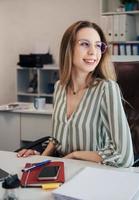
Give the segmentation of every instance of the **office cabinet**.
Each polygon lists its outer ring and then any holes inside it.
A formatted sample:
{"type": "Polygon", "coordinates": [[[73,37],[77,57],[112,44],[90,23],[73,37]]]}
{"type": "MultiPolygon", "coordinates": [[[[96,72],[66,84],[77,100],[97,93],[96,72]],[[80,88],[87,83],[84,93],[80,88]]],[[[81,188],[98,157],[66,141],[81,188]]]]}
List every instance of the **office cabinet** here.
{"type": "Polygon", "coordinates": [[[52,136],[52,115],[50,114],[45,115],[43,114],[36,114],[26,113],[22,113],[21,116],[21,141],[33,141],[41,138],[47,136],[52,136]]]}
{"type": "Polygon", "coordinates": [[[14,113],[2,111],[0,113],[0,150],[14,151],[19,148],[20,148],[20,117],[20,113],[14,113]]]}
{"type": "Polygon", "coordinates": [[[6,110],[4,111],[0,110],[0,150],[4,150],[13,151],[20,148],[26,142],[28,142],[36,140],[46,136],[51,136],[52,134],[52,120],[53,106],[50,104],[46,104],[46,109],[44,110],[37,110],[33,108],[33,104],[29,103],[21,103],[20,108],[18,109],[14,108],[13,110],[6,110]]]}

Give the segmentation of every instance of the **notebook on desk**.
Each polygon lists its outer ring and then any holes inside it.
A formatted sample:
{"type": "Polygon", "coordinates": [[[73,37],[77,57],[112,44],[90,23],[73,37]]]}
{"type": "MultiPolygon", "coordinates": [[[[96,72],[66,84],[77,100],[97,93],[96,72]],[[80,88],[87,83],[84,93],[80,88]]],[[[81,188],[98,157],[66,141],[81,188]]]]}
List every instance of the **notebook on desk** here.
{"type": "Polygon", "coordinates": [[[72,199],[81,200],[137,200],[136,194],[138,193],[139,189],[139,173],[136,173],[124,171],[119,171],[111,169],[103,169],[87,167],[84,169],[67,182],[57,189],[52,192],[55,199],[58,200],[74,200],[72,199]]]}
{"type": "MultiPolygon", "coordinates": [[[[27,172],[23,172],[21,179],[21,186],[24,187],[40,187],[44,184],[49,183],[64,183],[65,179],[64,170],[64,162],[58,161],[53,161],[44,165],[28,171],[27,172]],[[59,167],[59,172],[57,178],[54,180],[39,180],[38,177],[41,171],[45,166],[59,166],[60,168],[59,167]]],[[[26,163],[25,168],[30,167],[35,164],[33,163],[26,163]]]]}

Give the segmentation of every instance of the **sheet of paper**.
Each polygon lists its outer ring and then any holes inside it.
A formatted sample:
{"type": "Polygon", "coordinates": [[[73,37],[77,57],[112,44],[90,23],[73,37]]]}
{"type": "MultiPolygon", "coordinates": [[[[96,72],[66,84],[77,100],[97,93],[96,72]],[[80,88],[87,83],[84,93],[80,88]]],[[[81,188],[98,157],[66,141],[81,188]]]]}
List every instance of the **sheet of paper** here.
{"type": "Polygon", "coordinates": [[[130,172],[124,171],[119,171],[108,169],[110,170],[104,169],[99,169],[95,168],[87,167],[71,179],[66,183],[62,185],[59,189],[56,189],[53,193],[57,200],[75,199],[80,200],[102,200],[100,199],[107,200],[134,200],[138,198],[134,198],[139,190],[139,174],[137,173],[130,172]]]}

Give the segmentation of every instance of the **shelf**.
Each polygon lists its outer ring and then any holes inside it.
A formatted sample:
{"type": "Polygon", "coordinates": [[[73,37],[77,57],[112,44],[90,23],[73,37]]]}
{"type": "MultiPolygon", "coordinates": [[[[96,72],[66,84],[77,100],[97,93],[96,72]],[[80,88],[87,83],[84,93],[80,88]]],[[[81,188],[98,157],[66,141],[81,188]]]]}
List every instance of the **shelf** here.
{"type": "Polygon", "coordinates": [[[131,8],[127,11],[128,10],[124,10],[128,8],[124,8],[127,6],[122,5],[120,1],[121,0],[101,0],[100,3],[101,16],[102,15],[120,15],[125,14],[129,15],[127,14],[134,15],[138,15],[139,13],[138,5],[135,6],[131,8]]]}
{"type": "Polygon", "coordinates": [[[127,14],[134,15],[139,15],[139,10],[134,10],[136,11],[129,11],[115,12],[102,12],[101,14],[102,16],[115,15],[121,15],[125,14],[129,15],[127,14]]]}
{"type": "Polygon", "coordinates": [[[53,65],[44,65],[44,67],[42,68],[29,68],[25,67],[17,68],[17,100],[23,102],[32,102],[34,99],[34,97],[39,97],[37,96],[44,97],[45,97],[47,103],[52,103],[53,101],[54,84],[59,78],[58,70],[59,70],[57,66],[53,65]],[[35,79],[35,84],[33,83],[31,82],[34,80],[34,76],[38,78],[35,79]],[[30,89],[31,87],[31,91],[30,89]]]}
{"type": "Polygon", "coordinates": [[[125,11],[126,7],[125,6],[121,6],[121,4],[119,0],[113,0],[115,1],[109,0],[101,0],[101,18],[101,25],[106,37],[109,44],[110,44],[110,48],[112,55],[113,53],[113,57],[112,57],[114,62],[139,62],[139,11],[137,6],[130,9],[137,9],[135,10],[125,11]]]}
{"type": "Polygon", "coordinates": [[[33,97],[37,96],[35,97],[40,96],[49,97],[53,97],[53,94],[41,93],[28,93],[22,92],[18,92],[18,94],[16,95],[21,96],[35,96],[33,97]]]}
{"type": "Polygon", "coordinates": [[[112,44],[139,44],[139,41],[135,40],[137,41],[112,41],[108,43],[112,44]]]}
{"type": "Polygon", "coordinates": [[[52,64],[48,64],[50,65],[43,65],[43,67],[38,68],[40,67],[19,67],[16,69],[21,70],[58,70],[59,69],[56,65],[52,64]]]}
{"type": "Polygon", "coordinates": [[[139,55],[135,56],[126,55],[124,56],[118,55],[120,56],[112,56],[112,61],[115,62],[139,62],[139,55]]]}
{"type": "Polygon", "coordinates": [[[30,93],[22,92],[18,92],[17,95],[20,96],[39,96],[38,93],[30,93]]]}
{"type": "Polygon", "coordinates": [[[40,96],[47,97],[53,97],[53,94],[41,93],[40,96]]]}
{"type": "Polygon", "coordinates": [[[42,67],[41,70],[59,70],[59,68],[57,66],[53,65],[43,65],[43,69],[42,67]]]}

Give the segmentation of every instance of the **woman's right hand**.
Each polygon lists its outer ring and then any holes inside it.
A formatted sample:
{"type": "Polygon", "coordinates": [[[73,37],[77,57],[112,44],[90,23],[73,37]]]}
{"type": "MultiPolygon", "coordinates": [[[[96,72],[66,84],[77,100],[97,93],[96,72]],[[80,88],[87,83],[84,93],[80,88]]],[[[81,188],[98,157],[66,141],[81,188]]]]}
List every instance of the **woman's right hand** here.
{"type": "Polygon", "coordinates": [[[39,155],[41,154],[37,151],[32,149],[24,149],[20,150],[17,154],[17,157],[27,157],[33,155],[39,155]]]}

